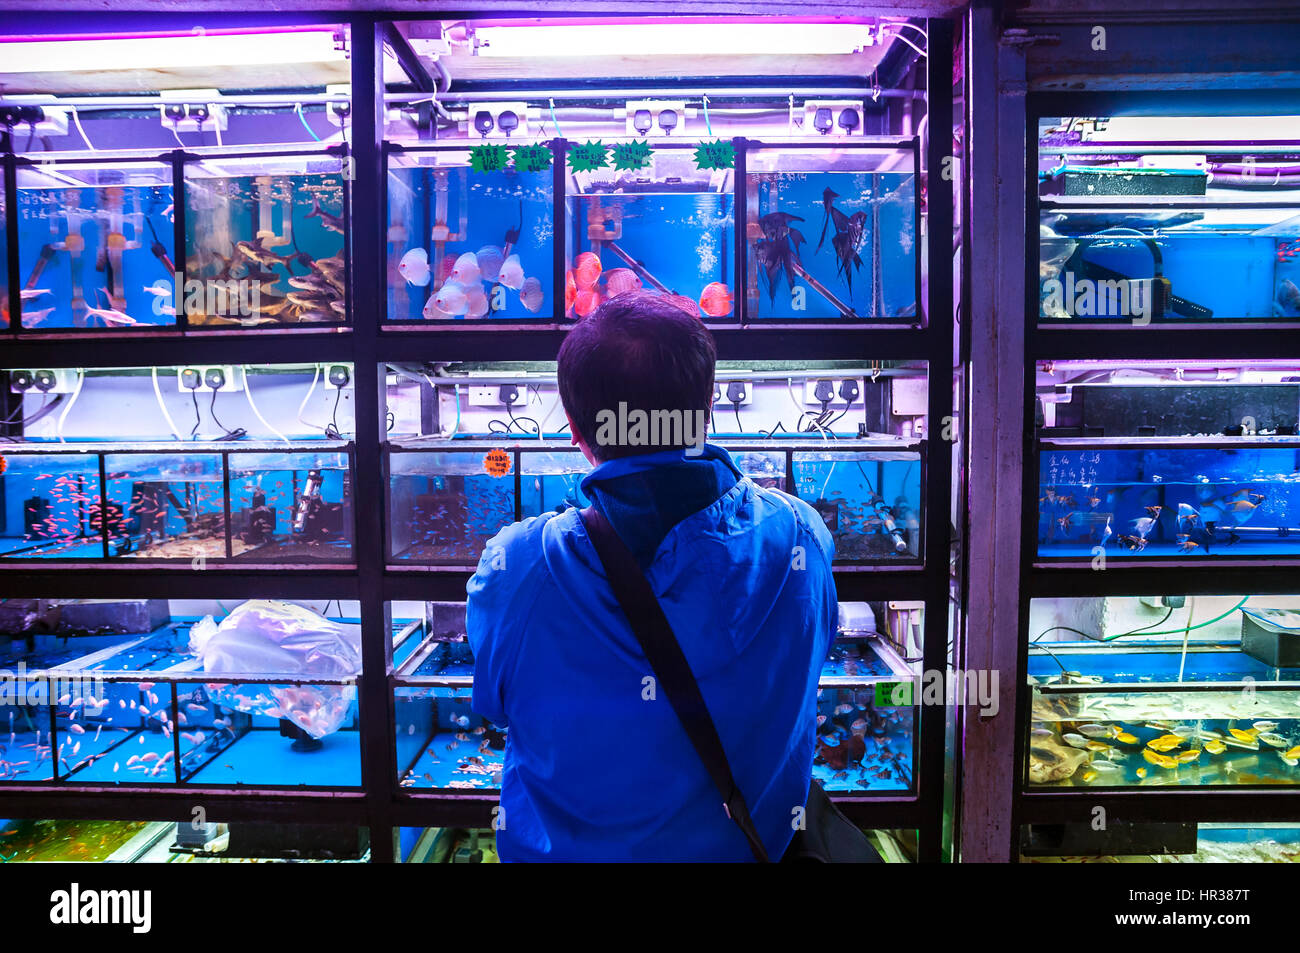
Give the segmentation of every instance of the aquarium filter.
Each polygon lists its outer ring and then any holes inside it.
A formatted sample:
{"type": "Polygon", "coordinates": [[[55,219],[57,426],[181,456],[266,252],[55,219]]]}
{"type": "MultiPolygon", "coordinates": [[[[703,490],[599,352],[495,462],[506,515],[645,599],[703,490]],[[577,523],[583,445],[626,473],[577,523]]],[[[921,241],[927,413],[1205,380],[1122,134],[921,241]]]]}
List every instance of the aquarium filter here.
{"type": "Polygon", "coordinates": [[[1242,612],[1242,650],[1248,655],[1272,667],[1285,668],[1300,667],[1300,613],[1291,610],[1255,609],[1242,612]]]}

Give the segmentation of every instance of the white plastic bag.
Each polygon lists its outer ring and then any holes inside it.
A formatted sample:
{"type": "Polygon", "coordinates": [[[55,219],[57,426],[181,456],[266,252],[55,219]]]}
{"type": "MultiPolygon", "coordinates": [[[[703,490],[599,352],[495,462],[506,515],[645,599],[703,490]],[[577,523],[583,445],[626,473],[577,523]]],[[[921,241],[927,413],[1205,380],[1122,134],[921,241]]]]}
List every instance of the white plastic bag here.
{"type": "MultiPolygon", "coordinates": [[[[201,659],[205,673],[304,676],[348,676],[358,674],[361,666],[360,627],[336,623],[306,608],[291,603],[251,599],[230,612],[219,624],[209,615],[191,627],[190,650],[201,659]]],[[[338,730],[348,719],[357,694],[354,686],[326,685],[287,686],[209,683],[208,688],[215,702],[231,709],[290,720],[313,737],[319,738],[338,730]]]]}

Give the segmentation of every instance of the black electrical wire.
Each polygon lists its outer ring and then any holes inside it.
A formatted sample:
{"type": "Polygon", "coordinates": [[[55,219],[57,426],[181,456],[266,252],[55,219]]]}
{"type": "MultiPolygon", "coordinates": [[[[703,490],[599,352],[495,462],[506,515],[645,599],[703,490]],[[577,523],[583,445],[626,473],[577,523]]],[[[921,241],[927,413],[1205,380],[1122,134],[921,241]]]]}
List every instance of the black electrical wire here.
{"type": "Polygon", "coordinates": [[[342,392],[342,387],[336,389],[336,399],[332,410],[331,421],[326,427],[324,433],[327,438],[339,440],[343,439],[342,434],[337,424],[337,413],[342,392]]]}
{"type": "Polygon", "coordinates": [[[192,400],[196,418],[195,423],[190,432],[190,439],[195,439],[195,436],[201,423],[201,418],[199,406],[197,400],[197,389],[191,389],[192,400]]]}
{"type": "Polygon", "coordinates": [[[210,415],[219,428],[224,432],[224,436],[218,439],[225,440],[236,440],[246,436],[247,431],[243,428],[238,428],[233,431],[227,428],[220,422],[215,413],[215,402],[217,395],[217,390],[213,389],[210,404],[210,415]]]}
{"type": "Polygon", "coordinates": [[[739,432],[744,434],[743,426],[741,422],[739,411],[740,402],[738,401],[733,402],[733,408],[739,432]]]}
{"type": "Polygon", "coordinates": [[[1173,611],[1173,607],[1169,607],[1164,617],[1157,621],[1142,627],[1114,636],[1109,639],[1082,631],[1068,626],[1061,625],[1049,627],[1038,634],[1031,642],[1036,643],[1049,632],[1059,630],[1067,631],[1095,641],[1108,641],[1133,635],[1161,626],[1169,619],[1173,611]]]}

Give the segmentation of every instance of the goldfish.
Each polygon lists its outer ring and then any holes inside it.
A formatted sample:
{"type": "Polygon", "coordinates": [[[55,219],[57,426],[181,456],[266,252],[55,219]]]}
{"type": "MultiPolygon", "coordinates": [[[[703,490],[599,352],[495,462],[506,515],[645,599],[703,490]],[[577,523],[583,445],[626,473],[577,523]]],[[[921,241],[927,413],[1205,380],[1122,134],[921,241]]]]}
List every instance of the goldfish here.
{"type": "Polygon", "coordinates": [[[599,292],[593,289],[588,288],[578,290],[575,300],[574,311],[580,317],[586,317],[595,311],[601,302],[601,297],[599,292]]]}
{"type": "Polygon", "coordinates": [[[431,278],[431,273],[427,251],[422,248],[413,248],[405,253],[399,263],[398,270],[408,284],[422,287],[428,285],[431,278]]]}
{"type": "Polygon", "coordinates": [[[482,280],[493,283],[498,282],[504,259],[503,251],[498,247],[490,245],[480,248],[476,256],[482,280]]]}
{"type": "Polygon", "coordinates": [[[594,252],[581,252],[576,258],[573,269],[577,288],[581,291],[593,288],[600,277],[602,270],[600,259],[594,252]]]}
{"type": "Polygon", "coordinates": [[[531,312],[536,313],[541,309],[544,297],[540,278],[530,277],[525,279],[520,290],[520,300],[522,305],[531,312]]]}
{"type": "Polygon", "coordinates": [[[606,294],[611,298],[624,293],[641,289],[642,282],[639,276],[629,268],[615,268],[605,274],[605,282],[606,294]]]}
{"type": "Polygon", "coordinates": [[[501,265],[498,279],[501,284],[512,290],[521,290],[524,280],[524,274],[521,262],[517,254],[511,254],[501,265]]]}
{"type": "Polygon", "coordinates": [[[699,300],[699,305],[704,314],[714,317],[725,316],[731,312],[733,305],[733,297],[727,285],[719,282],[713,282],[705,287],[699,300]]]}
{"type": "Polygon", "coordinates": [[[453,267],[451,280],[462,286],[468,286],[481,280],[481,273],[476,256],[472,253],[464,253],[457,258],[453,267]]]}

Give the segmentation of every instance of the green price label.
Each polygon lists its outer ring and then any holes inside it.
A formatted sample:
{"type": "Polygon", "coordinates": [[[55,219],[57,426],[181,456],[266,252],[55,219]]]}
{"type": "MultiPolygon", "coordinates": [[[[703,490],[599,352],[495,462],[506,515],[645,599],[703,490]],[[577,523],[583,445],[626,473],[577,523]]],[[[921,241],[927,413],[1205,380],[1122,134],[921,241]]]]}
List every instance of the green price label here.
{"type": "Polygon", "coordinates": [[[642,141],[613,145],[614,170],[636,170],[646,167],[650,162],[653,150],[649,142],[642,141]]]}
{"type": "Polygon", "coordinates": [[[701,170],[728,169],[734,168],[735,158],[735,152],[733,143],[718,139],[712,142],[701,143],[695,151],[694,157],[697,168],[701,170]]]}
{"type": "Polygon", "coordinates": [[[911,707],[914,703],[914,681],[900,681],[898,682],[879,682],[875,684],[875,694],[874,703],[876,707],[911,707]]]}
{"type": "Polygon", "coordinates": [[[485,145],[471,146],[470,153],[471,170],[475,172],[497,172],[506,170],[508,159],[508,148],[503,145],[485,145]]]}
{"type": "Polygon", "coordinates": [[[516,146],[513,151],[513,161],[515,169],[520,172],[528,172],[532,173],[541,172],[551,168],[552,162],[552,153],[548,147],[541,145],[516,146]]]}
{"type": "Polygon", "coordinates": [[[570,147],[568,157],[568,163],[573,172],[592,171],[608,166],[609,148],[599,141],[593,142],[589,141],[582,144],[575,144],[570,147]]]}

